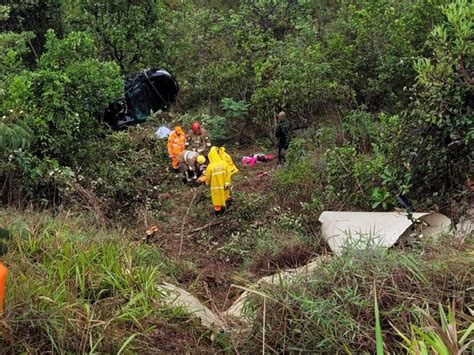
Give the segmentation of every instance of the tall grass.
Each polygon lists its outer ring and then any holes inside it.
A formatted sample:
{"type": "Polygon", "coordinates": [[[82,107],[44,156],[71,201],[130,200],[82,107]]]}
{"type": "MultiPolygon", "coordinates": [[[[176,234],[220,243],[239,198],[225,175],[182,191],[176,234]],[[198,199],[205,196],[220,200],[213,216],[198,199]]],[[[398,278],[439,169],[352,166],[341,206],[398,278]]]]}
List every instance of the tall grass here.
{"type": "MultiPolygon", "coordinates": [[[[345,353],[381,353],[385,350],[391,353],[399,353],[405,350],[402,339],[392,327],[400,329],[403,334],[411,334],[411,323],[420,325],[425,323],[417,308],[438,309],[438,304],[453,302],[459,329],[468,329],[474,318],[468,311],[474,307],[474,295],[469,290],[474,272],[474,262],[472,258],[473,242],[460,243],[451,239],[446,239],[434,244],[426,244],[412,251],[374,249],[361,251],[353,250],[324,263],[309,276],[284,289],[269,285],[263,291],[278,302],[267,303],[265,339],[268,348],[280,352],[345,353]],[[374,289],[377,293],[374,299],[374,289]]],[[[252,352],[257,351],[262,337],[261,302],[255,309],[256,318],[252,330],[241,346],[242,350],[252,352]]]]}
{"type": "Polygon", "coordinates": [[[157,320],[165,322],[183,317],[183,313],[170,310],[160,304],[161,296],[156,287],[157,283],[164,280],[170,281],[177,270],[154,247],[132,243],[130,237],[118,231],[100,231],[88,226],[86,220],[65,216],[54,218],[43,215],[31,214],[26,222],[9,214],[0,212],[1,224],[9,225],[14,235],[6,261],[10,268],[3,330],[0,339],[0,348],[4,351],[24,352],[85,353],[104,352],[113,353],[145,350],[155,352],[158,348],[146,338],[156,329],[157,320]]]}
{"type": "Polygon", "coordinates": [[[474,353],[474,347],[474,323],[472,320],[467,329],[459,329],[458,322],[456,318],[456,309],[453,302],[448,308],[447,315],[440,303],[438,315],[439,313],[440,322],[436,321],[430,314],[429,310],[425,310],[419,309],[418,311],[422,316],[426,324],[423,326],[418,326],[414,324],[410,325],[411,335],[405,335],[395,327],[394,328],[403,340],[402,345],[406,353],[426,355],[433,353],[442,354],[455,354],[474,353]]]}

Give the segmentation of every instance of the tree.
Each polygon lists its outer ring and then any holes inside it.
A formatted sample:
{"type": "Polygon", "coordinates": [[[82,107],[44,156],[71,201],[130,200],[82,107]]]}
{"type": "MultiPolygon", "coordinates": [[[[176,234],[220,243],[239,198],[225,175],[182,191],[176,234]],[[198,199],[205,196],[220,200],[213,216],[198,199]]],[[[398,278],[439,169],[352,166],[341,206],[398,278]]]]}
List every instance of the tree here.
{"type": "Polygon", "coordinates": [[[168,15],[163,1],[155,0],[134,1],[122,0],[82,0],[78,1],[69,1],[67,5],[69,11],[66,21],[70,30],[90,31],[93,35],[100,48],[100,53],[105,60],[113,60],[119,65],[123,74],[128,75],[151,66],[160,66],[164,65],[163,54],[163,44],[168,28],[166,23],[168,15]]]}

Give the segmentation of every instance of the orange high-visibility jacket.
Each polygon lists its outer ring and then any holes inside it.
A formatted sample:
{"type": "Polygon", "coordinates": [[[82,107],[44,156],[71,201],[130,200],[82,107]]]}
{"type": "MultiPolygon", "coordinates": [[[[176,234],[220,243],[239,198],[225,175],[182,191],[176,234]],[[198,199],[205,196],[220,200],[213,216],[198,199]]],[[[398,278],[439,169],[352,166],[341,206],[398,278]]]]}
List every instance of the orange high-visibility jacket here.
{"type": "Polygon", "coordinates": [[[168,150],[169,155],[174,156],[176,156],[180,154],[185,148],[186,137],[184,132],[181,127],[176,127],[174,131],[171,132],[168,138],[167,148],[168,150]]]}

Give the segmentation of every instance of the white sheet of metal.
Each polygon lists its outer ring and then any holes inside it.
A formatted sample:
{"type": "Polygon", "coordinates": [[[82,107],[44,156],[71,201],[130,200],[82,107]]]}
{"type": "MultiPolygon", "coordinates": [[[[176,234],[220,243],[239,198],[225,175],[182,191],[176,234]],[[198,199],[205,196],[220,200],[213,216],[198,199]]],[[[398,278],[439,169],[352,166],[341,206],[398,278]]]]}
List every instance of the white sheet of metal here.
{"type": "MultiPolygon", "coordinates": [[[[338,254],[342,252],[345,246],[350,245],[354,247],[364,248],[370,246],[379,246],[388,248],[394,245],[405,233],[409,233],[414,225],[413,221],[408,218],[408,215],[400,212],[353,212],[325,211],[320,215],[319,220],[322,224],[322,235],[334,253],[338,254]]],[[[420,229],[420,233],[426,236],[435,236],[448,231],[451,225],[451,220],[442,214],[426,212],[428,213],[413,213],[413,219],[419,222],[420,229]]]]}

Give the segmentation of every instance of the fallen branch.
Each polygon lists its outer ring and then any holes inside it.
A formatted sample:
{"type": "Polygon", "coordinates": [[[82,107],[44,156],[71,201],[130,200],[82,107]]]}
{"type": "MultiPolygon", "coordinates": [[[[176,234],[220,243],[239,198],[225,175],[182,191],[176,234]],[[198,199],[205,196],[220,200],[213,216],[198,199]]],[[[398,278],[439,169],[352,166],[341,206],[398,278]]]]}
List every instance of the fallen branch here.
{"type": "Polygon", "coordinates": [[[189,237],[198,232],[207,228],[215,226],[220,224],[225,221],[225,217],[221,219],[216,221],[210,222],[200,227],[194,229],[190,231],[187,237],[189,237]]]}

